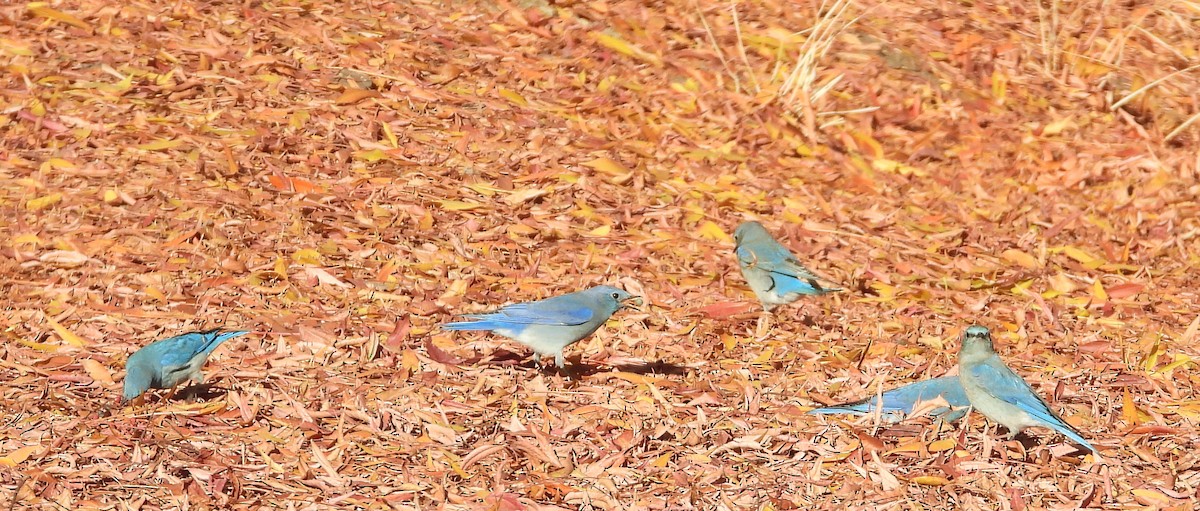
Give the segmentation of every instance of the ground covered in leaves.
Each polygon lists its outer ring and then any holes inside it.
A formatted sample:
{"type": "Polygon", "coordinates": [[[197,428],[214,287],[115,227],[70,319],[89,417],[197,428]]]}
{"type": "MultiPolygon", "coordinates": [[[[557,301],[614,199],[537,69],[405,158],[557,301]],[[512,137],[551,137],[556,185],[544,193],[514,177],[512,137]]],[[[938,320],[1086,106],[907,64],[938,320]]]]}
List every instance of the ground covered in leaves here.
{"type": "Polygon", "coordinates": [[[1200,486],[1198,338],[1200,83],[1200,7],[1194,2],[898,2],[818,5],[781,0],[729,3],[613,0],[405,1],[66,1],[0,5],[0,403],[0,504],[19,509],[428,509],[1042,509],[1194,506],[1200,486]],[[1088,456],[1045,429],[1005,442],[980,417],[940,430],[924,418],[882,428],[869,418],[809,416],[807,409],[953,371],[960,332],[974,322],[993,328],[1001,355],[1102,451],[1088,456]],[[498,337],[436,329],[454,316],[599,284],[617,284],[647,299],[566,352],[576,375],[539,371],[521,346],[498,337]],[[756,337],[757,305],[735,267],[730,232],[745,219],[759,219],[815,270],[845,285],[847,291],[778,309],[768,336],[756,337]],[[126,357],[153,339],[214,326],[254,331],[222,346],[207,365],[210,386],[134,408],[117,405],[126,357]]]}

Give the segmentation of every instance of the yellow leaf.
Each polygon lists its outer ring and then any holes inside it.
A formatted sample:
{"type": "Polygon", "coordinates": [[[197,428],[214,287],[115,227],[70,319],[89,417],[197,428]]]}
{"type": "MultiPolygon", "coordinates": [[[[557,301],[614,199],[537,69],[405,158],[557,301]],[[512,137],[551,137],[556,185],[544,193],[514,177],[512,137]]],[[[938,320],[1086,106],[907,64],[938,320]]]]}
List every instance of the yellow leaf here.
{"type": "Polygon", "coordinates": [[[1041,264],[1038,259],[1031,255],[1022,251],[1014,249],[1008,249],[1001,254],[1002,258],[1012,263],[1028,269],[1037,269],[1041,267],[1041,264]]]}
{"type": "Polygon", "coordinates": [[[597,43],[621,54],[639,59],[651,64],[661,67],[662,63],[661,59],[657,56],[649,53],[630,43],[618,37],[603,33],[603,32],[594,31],[589,34],[597,43]]]}
{"type": "Polygon", "coordinates": [[[26,208],[31,211],[38,211],[49,207],[60,202],[63,198],[62,194],[58,192],[34,199],[31,199],[26,202],[26,208]]]}
{"type": "Polygon", "coordinates": [[[910,482],[917,484],[931,486],[943,486],[950,483],[947,479],[937,476],[918,476],[911,479],[910,482]]]}
{"type": "Polygon", "coordinates": [[[1193,363],[1193,359],[1187,355],[1181,354],[1175,354],[1173,357],[1174,361],[1159,369],[1150,373],[1152,374],[1161,375],[1166,374],[1182,366],[1193,363]]]}
{"type": "Polygon", "coordinates": [[[884,158],[884,151],[881,144],[869,134],[851,130],[849,134],[857,143],[859,151],[865,154],[872,159],[879,159],[884,158]]]}
{"type": "Polygon", "coordinates": [[[69,170],[78,168],[75,164],[67,160],[60,158],[51,158],[42,164],[41,168],[43,171],[51,169],[55,169],[60,170],[65,169],[69,170]]]}
{"type": "Polygon", "coordinates": [[[1078,128],[1078,126],[1069,115],[1067,118],[1052,122],[1046,126],[1042,131],[1042,135],[1051,136],[1060,134],[1066,131],[1078,128]]]}
{"type": "Polygon", "coordinates": [[[503,199],[505,203],[514,206],[544,195],[548,193],[548,189],[533,188],[528,189],[523,189],[515,191],[503,199]]]}
{"type": "Polygon", "coordinates": [[[1065,247],[1061,249],[1066,255],[1082,264],[1089,269],[1094,269],[1105,263],[1104,261],[1082,250],[1075,247],[1065,247]]]}
{"type": "Polygon", "coordinates": [[[420,363],[419,359],[414,351],[410,349],[406,349],[402,352],[401,359],[401,367],[412,373],[414,373],[420,370],[420,363]]]}
{"type": "Polygon", "coordinates": [[[1108,302],[1108,295],[1101,283],[1100,278],[1093,281],[1092,297],[1093,299],[1093,304],[1102,304],[1108,302]]]}
{"type": "Polygon", "coordinates": [[[476,209],[484,206],[484,204],[479,203],[449,200],[442,200],[437,202],[444,209],[450,211],[463,211],[476,209]]]}
{"type": "Polygon", "coordinates": [[[40,245],[44,242],[35,234],[23,234],[12,238],[12,245],[21,245],[25,244],[36,245],[40,245]]]}
{"type": "MultiPolygon", "coordinates": [[[[31,48],[24,42],[11,39],[0,38],[0,52],[4,52],[16,56],[31,56],[36,55],[31,48]]],[[[11,63],[9,70],[15,73],[23,72],[14,70],[11,63]]],[[[27,74],[29,71],[23,71],[27,74]]]]}
{"type": "Polygon", "coordinates": [[[322,265],[322,257],[320,253],[313,249],[300,249],[293,253],[292,258],[297,264],[316,265],[322,265]]]}
{"type": "Polygon", "coordinates": [[[1061,294],[1067,294],[1072,292],[1079,288],[1077,283],[1062,273],[1059,273],[1048,278],[1051,288],[1061,294]]]}
{"type": "Polygon", "coordinates": [[[19,338],[14,339],[20,344],[42,351],[50,353],[54,353],[59,351],[63,348],[59,345],[43,343],[39,343],[19,338]]]}
{"type": "Polygon", "coordinates": [[[84,339],[69,330],[51,318],[47,317],[46,320],[50,327],[58,334],[61,339],[71,345],[78,347],[83,347],[86,343],[84,339]]]}
{"type": "Polygon", "coordinates": [[[592,230],[586,234],[593,236],[606,236],[610,234],[611,230],[611,226],[604,225],[592,230]]]}
{"type": "Polygon", "coordinates": [[[598,158],[596,159],[582,164],[585,166],[590,167],[598,171],[612,175],[622,175],[630,173],[629,170],[619,163],[607,158],[598,158]]]}
{"type": "Polygon", "coordinates": [[[11,452],[3,457],[0,457],[0,466],[13,467],[25,461],[34,453],[41,449],[41,446],[35,445],[23,447],[11,452]]]}
{"type": "Polygon", "coordinates": [[[650,465],[657,468],[665,468],[671,460],[673,453],[672,451],[668,451],[657,458],[650,465]]]}
{"type": "Polygon", "coordinates": [[[115,385],[111,375],[107,368],[98,362],[92,359],[84,359],[81,363],[83,367],[92,379],[97,381],[106,386],[110,387],[115,385]]]}
{"type": "Polygon", "coordinates": [[[108,189],[103,192],[102,200],[107,204],[112,205],[116,205],[123,202],[120,198],[116,190],[112,189],[108,189]]]}
{"type": "Polygon", "coordinates": [[[949,438],[945,439],[939,440],[933,442],[929,444],[928,450],[931,452],[939,452],[946,451],[952,449],[956,446],[956,440],[949,438]]]}
{"type": "Polygon", "coordinates": [[[702,238],[710,239],[715,241],[732,242],[732,238],[719,226],[715,223],[711,221],[705,221],[700,227],[697,232],[697,235],[702,238]]]}
{"type": "Polygon", "coordinates": [[[373,163],[387,158],[388,154],[379,148],[370,150],[356,151],[352,154],[355,158],[363,160],[369,163],[373,163]]]}
{"type": "Polygon", "coordinates": [[[502,87],[498,89],[498,95],[519,106],[528,106],[528,102],[522,95],[515,91],[502,87]]]}
{"type": "Polygon", "coordinates": [[[887,454],[910,452],[919,452],[927,448],[922,441],[916,440],[918,441],[910,441],[895,447],[887,452],[887,454]]]}
{"type": "Polygon", "coordinates": [[[398,148],[398,139],[388,123],[384,122],[381,125],[382,130],[386,139],[392,148],[398,148]]]}
{"type": "Polygon", "coordinates": [[[1156,490],[1143,488],[1130,490],[1136,501],[1141,504],[1156,509],[1163,509],[1169,507],[1173,501],[1168,496],[1156,490]]]}
{"type": "Polygon", "coordinates": [[[148,151],[161,151],[171,149],[179,146],[183,144],[183,141],[179,139],[158,139],[158,140],[137,146],[135,148],[148,151]]]}
{"type": "Polygon", "coordinates": [[[90,25],[82,20],[74,16],[52,8],[48,7],[46,2],[31,2],[27,7],[29,12],[33,15],[64,23],[86,30],[91,30],[90,25]]]}
{"type": "Polygon", "coordinates": [[[168,301],[165,295],[162,291],[157,288],[153,286],[147,286],[144,291],[146,295],[165,303],[168,301]]]}

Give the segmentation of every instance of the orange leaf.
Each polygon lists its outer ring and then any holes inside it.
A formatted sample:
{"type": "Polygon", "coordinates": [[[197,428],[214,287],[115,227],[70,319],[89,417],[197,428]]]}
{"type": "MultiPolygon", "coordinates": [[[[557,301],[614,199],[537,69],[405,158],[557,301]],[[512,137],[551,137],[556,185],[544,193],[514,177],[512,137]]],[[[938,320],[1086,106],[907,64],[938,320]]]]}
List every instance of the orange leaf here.
{"type": "Polygon", "coordinates": [[[317,190],[318,188],[315,184],[310,181],[300,178],[290,178],[292,188],[295,192],[303,194],[306,193],[310,193],[317,190]]]}
{"type": "Polygon", "coordinates": [[[84,359],[81,363],[83,367],[92,379],[97,381],[105,386],[110,387],[116,385],[108,369],[98,362],[92,359],[84,359]]]}
{"type": "Polygon", "coordinates": [[[1123,392],[1122,407],[1122,417],[1130,426],[1138,424],[1138,414],[1130,392],[1127,387],[1123,392]]]}
{"type": "Polygon", "coordinates": [[[462,363],[462,360],[445,351],[432,342],[431,338],[426,338],[425,342],[425,346],[430,358],[437,362],[450,365],[457,365],[462,363]]]}
{"type": "Polygon", "coordinates": [[[717,302],[698,309],[707,316],[714,319],[722,319],[747,312],[753,309],[754,305],[744,302],[717,302]]]}
{"type": "Polygon", "coordinates": [[[1116,299],[1124,298],[1137,295],[1145,287],[1143,284],[1135,283],[1125,283],[1113,286],[1106,289],[1109,297],[1116,299]]]}
{"type": "Polygon", "coordinates": [[[33,453],[41,449],[41,446],[35,445],[20,448],[0,458],[0,466],[14,467],[28,459],[33,453]]]}
{"type": "Polygon", "coordinates": [[[342,93],[339,97],[335,99],[335,104],[340,105],[346,105],[353,104],[368,98],[380,97],[382,95],[378,92],[373,90],[363,89],[348,89],[342,93]]]}
{"type": "Polygon", "coordinates": [[[278,189],[288,191],[292,191],[291,185],[291,181],[289,178],[273,174],[268,177],[269,181],[272,185],[278,189]]]}
{"type": "Polygon", "coordinates": [[[406,316],[405,318],[397,318],[393,331],[388,337],[384,345],[392,350],[398,350],[403,346],[408,336],[410,329],[410,322],[406,316]]]}

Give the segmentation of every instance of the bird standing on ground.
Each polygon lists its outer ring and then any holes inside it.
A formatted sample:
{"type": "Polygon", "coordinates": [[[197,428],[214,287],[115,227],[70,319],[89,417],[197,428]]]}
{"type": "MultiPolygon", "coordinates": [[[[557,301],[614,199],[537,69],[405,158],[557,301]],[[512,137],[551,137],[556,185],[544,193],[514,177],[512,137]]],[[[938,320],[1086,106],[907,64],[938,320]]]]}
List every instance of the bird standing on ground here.
{"type": "MultiPolygon", "coordinates": [[[[837,288],[823,287],[819,281],[823,279],[804,267],[789,250],[773,238],[759,222],[747,221],[738,226],[734,234],[736,254],[741,272],[767,313],[779,305],[791,303],[806,295],[820,295],[841,290],[837,288]]],[[[760,316],[759,327],[760,335],[764,328],[765,316],[760,316]]]]}
{"type": "Polygon", "coordinates": [[[617,288],[609,286],[598,286],[584,290],[536,301],[509,305],[489,313],[463,315],[470,320],[443,324],[442,328],[449,330],[478,330],[491,331],[518,341],[532,349],[539,358],[553,354],[557,368],[565,368],[564,348],[592,334],[618,310],[632,305],[641,305],[642,299],[617,288]]]}
{"type": "Polygon", "coordinates": [[[189,333],[157,341],[138,350],[129,357],[126,363],[126,375],[124,380],[123,401],[128,402],[140,396],[150,388],[171,389],[188,379],[196,383],[203,383],[202,367],[210,354],[224,341],[250,333],[246,331],[223,332],[216,329],[206,331],[189,333]]]}
{"type": "Polygon", "coordinates": [[[1012,439],[1025,428],[1035,426],[1050,428],[1063,434],[1073,441],[1095,453],[1096,449],[1083,438],[1082,434],[1064,421],[1050,409],[1049,405],[1035,393],[1028,383],[1006,366],[996,353],[990,333],[986,327],[976,325],[967,328],[963,335],[959,355],[959,381],[972,407],[994,422],[1005,426],[1009,431],[1008,439],[1012,439]]]}

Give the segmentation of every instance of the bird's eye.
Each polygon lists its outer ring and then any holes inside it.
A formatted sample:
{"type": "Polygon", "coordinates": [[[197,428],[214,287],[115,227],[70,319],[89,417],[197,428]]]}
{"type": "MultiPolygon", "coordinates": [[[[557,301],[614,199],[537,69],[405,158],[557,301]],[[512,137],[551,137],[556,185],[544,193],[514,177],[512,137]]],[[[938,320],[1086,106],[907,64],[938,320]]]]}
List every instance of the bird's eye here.
{"type": "Polygon", "coordinates": [[[620,297],[618,293],[614,292],[611,295],[613,299],[618,300],[619,300],[620,297]]]}

